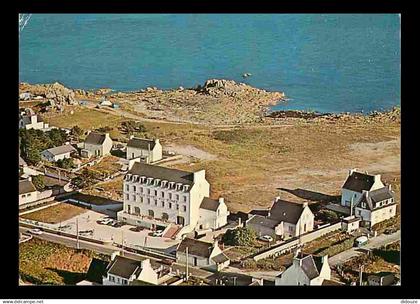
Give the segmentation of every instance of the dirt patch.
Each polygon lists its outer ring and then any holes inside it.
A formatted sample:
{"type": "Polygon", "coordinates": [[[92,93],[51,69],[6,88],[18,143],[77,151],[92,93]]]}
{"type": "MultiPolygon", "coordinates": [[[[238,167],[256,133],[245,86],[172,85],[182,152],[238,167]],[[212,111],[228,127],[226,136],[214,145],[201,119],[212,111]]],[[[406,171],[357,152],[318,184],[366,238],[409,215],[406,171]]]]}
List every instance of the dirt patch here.
{"type": "Polygon", "coordinates": [[[202,150],[194,146],[190,145],[181,145],[171,144],[166,147],[165,147],[168,151],[172,151],[179,154],[190,157],[196,158],[202,160],[216,160],[217,156],[202,150]]]}
{"type": "Polygon", "coordinates": [[[30,220],[47,223],[54,224],[62,222],[84,213],[88,210],[87,209],[69,204],[65,203],[62,203],[57,205],[22,215],[23,218],[30,220]]]}

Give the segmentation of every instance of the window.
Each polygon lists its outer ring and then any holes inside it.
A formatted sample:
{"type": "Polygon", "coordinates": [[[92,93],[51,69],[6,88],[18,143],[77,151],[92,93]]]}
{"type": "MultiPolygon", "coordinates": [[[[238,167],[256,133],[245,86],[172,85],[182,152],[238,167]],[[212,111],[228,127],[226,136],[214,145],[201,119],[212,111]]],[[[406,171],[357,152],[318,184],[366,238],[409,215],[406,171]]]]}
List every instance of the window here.
{"type": "Polygon", "coordinates": [[[183,206],[183,211],[186,212],[186,206],[183,206]]]}
{"type": "Polygon", "coordinates": [[[147,189],[147,194],[151,195],[150,194],[150,189],[147,189]]]}
{"type": "Polygon", "coordinates": [[[185,195],[183,198],[184,203],[185,202],[187,202],[187,197],[185,195]]]}
{"type": "Polygon", "coordinates": [[[176,196],[176,200],[179,200],[179,195],[177,194],[176,196]]]}
{"type": "Polygon", "coordinates": [[[128,283],[126,279],[122,279],[122,283],[123,285],[127,285],[127,283],[128,283]]]}
{"type": "Polygon", "coordinates": [[[171,210],[172,207],[172,203],[169,203],[169,207],[171,210]]]}
{"type": "Polygon", "coordinates": [[[176,204],[176,209],[179,210],[179,204],[176,204]]]}
{"type": "Polygon", "coordinates": [[[129,194],[126,194],[125,196],[126,200],[129,200],[129,194]]]}
{"type": "Polygon", "coordinates": [[[133,186],[133,192],[136,192],[136,186],[133,186]]]}
{"type": "Polygon", "coordinates": [[[163,200],[162,202],[162,207],[164,207],[164,203],[165,204],[163,200]]]}
{"type": "Polygon", "coordinates": [[[169,193],[169,199],[172,199],[172,193],[169,193]]]}
{"type": "Polygon", "coordinates": [[[154,211],[153,210],[149,210],[148,213],[150,217],[154,217],[154,211]]]}
{"type": "Polygon", "coordinates": [[[148,198],[147,201],[148,204],[150,204],[150,198],[148,198]]]}
{"type": "Polygon", "coordinates": [[[30,197],[31,195],[31,193],[29,193],[28,192],[27,197],[30,197]]]}
{"type": "Polygon", "coordinates": [[[155,196],[158,196],[158,191],[156,189],[154,192],[155,196]]]}
{"type": "Polygon", "coordinates": [[[132,200],[135,201],[136,200],[136,196],[134,195],[132,195],[132,200]]]}
{"type": "Polygon", "coordinates": [[[143,188],[141,187],[139,189],[141,194],[142,192],[143,194],[143,188]]]}
{"type": "Polygon", "coordinates": [[[129,185],[126,185],[126,191],[129,191],[129,185]]]}
{"type": "Polygon", "coordinates": [[[164,196],[164,192],[162,190],[161,195],[162,199],[164,196]]]}
{"type": "Polygon", "coordinates": [[[143,197],[140,197],[140,203],[143,203],[143,197]]]}
{"type": "Polygon", "coordinates": [[[157,207],[158,203],[157,199],[155,199],[155,200],[155,204],[157,207]]]}
{"type": "Polygon", "coordinates": [[[131,211],[131,206],[129,205],[127,205],[127,213],[129,213],[130,215],[131,211]]]}
{"type": "Polygon", "coordinates": [[[291,226],[288,227],[289,232],[292,232],[293,231],[293,227],[291,226]]]}
{"type": "Polygon", "coordinates": [[[138,215],[140,215],[141,211],[140,213],[140,208],[138,207],[134,207],[134,213],[138,215]]]}
{"type": "Polygon", "coordinates": [[[110,275],[109,274],[109,279],[111,282],[115,282],[115,277],[114,277],[110,275]]]}

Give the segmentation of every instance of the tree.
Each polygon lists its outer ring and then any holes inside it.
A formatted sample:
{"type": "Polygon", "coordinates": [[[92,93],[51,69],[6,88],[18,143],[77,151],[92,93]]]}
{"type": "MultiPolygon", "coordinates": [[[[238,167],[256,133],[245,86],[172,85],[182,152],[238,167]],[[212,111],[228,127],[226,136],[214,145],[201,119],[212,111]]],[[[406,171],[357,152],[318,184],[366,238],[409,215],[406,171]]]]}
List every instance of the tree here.
{"type": "Polygon", "coordinates": [[[26,162],[30,165],[36,165],[41,161],[41,157],[40,152],[38,149],[34,148],[29,148],[24,155],[24,158],[26,162]]]}
{"type": "Polygon", "coordinates": [[[41,191],[45,189],[46,185],[45,186],[44,176],[40,175],[37,175],[32,177],[32,182],[36,189],[36,190],[41,191]]]}
{"type": "Polygon", "coordinates": [[[323,220],[330,222],[332,222],[338,220],[339,218],[338,216],[334,211],[326,209],[322,209],[324,210],[319,211],[318,216],[319,217],[323,220]]]}
{"type": "Polygon", "coordinates": [[[67,135],[65,131],[61,129],[52,129],[46,133],[49,133],[47,134],[51,142],[53,147],[60,146],[64,144],[67,140],[67,135]]]}
{"type": "Polygon", "coordinates": [[[64,169],[70,169],[74,167],[73,159],[69,158],[64,158],[66,159],[61,159],[56,162],[57,166],[64,169]]]}
{"type": "Polygon", "coordinates": [[[146,128],[145,127],[142,123],[130,120],[131,121],[125,121],[121,123],[121,129],[127,134],[132,134],[135,132],[146,132],[146,128]]]}
{"type": "Polygon", "coordinates": [[[79,189],[91,186],[92,185],[96,182],[95,181],[94,173],[85,168],[80,175],[76,177],[71,180],[70,184],[73,189],[79,189]]]}
{"type": "Polygon", "coordinates": [[[75,137],[78,141],[83,134],[84,134],[84,130],[83,129],[76,125],[71,128],[71,135],[75,137]]]}
{"type": "Polygon", "coordinates": [[[227,245],[238,246],[248,246],[253,245],[256,239],[256,232],[251,229],[247,227],[239,227],[235,229],[230,229],[226,231],[222,238],[222,242],[227,245]]]}

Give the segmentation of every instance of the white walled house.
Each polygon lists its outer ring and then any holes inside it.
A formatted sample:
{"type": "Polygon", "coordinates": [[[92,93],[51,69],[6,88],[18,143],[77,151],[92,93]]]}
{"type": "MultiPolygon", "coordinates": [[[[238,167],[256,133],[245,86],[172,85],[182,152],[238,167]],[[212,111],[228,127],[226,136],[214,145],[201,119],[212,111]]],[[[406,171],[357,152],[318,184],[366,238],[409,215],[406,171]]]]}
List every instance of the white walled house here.
{"type": "Polygon", "coordinates": [[[147,259],[140,261],[135,260],[118,255],[113,255],[112,259],[106,270],[106,274],[103,278],[103,285],[131,285],[135,281],[140,281],[151,284],[156,285],[158,284],[158,272],[153,269],[149,259],[147,259]]]}
{"type": "Polygon", "coordinates": [[[208,198],[210,191],[210,186],[205,177],[205,171],[189,172],[147,164],[140,162],[130,162],[130,168],[124,178],[123,189],[123,210],[119,212],[117,216],[119,220],[129,223],[129,224],[151,228],[158,226],[167,226],[172,223],[184,227],[183,233],[190,232],[197,228],[199,224],[208,225],[214,229],[218,228],[227,222],[227,208],[223,201],[211,202],[213,210],[203,210],[199,207],[203,205],[203,200],[206,207],[208,200],[203,199],[208,198]]]}
{"type": "Polygon", "coordinates": [[[358,202],[362,195],[362,191],[371,191],[385,187],[381,180],[381,175],[370,175],[366,173],[357,172],[355,169],[349,170],[349,174],[342,188],[342,192],[341,205],[346,207],[350,207],[352,203],[354,205],[358,202]]]}
{"type": "Polygon", "coordinates": [[[293,259],[293,263],[282,273],[277,277],[275,279],[275,285],[279,286],[282,285],[290,285],[294,286],[298,285],[303,286],[318,286],[323,285],[324,280],[331,280],[331,270],[328,261],[328,255],[321,257],[316,257],[312,255],[305,255],[299,252],[298,252],[293,259]]]}
{"type": "Polygon", "coordinates": [[[96,132],[90,132],[86,138],[84,142],[83,148],[81,151],[81,155],[84,157],[97,156],[95,157],[104,156],[110,154],[113,144],[113,142],[108,133],[103,134],[96,132]]]}
{"type": "Polygon", "coordinates": [[[254,215],[249,218],[246,222],[245,225],[256,231],[258,235],[268,235],[273,237],[277,236],[285,239],[298,236],[313,230],[314,226],[314,216],[307,203],[303,203],[303,204],[285,201],[277,197],[274,201],[272,206],[268,212],[268,216],[254,215]]]}
{"type": "Polygon", "coordinates": [[[204,197],[201,203],[199,212],[198,229],[217,229],[226,225],[227,225],[227,217],[229,214],[229,212],[223,198],[219,198],[219,200],[214,200],[207,197],[204,197]]]}
{"type": "Polygon", "coordinates": [[[32,129],[37,129],[41,130],[44,129],[48,129],[48,124],[44,123],[42,119],[39,115],[35,114],[33,110],[29,108],[24,110],[26,111],[20,114],[19,123],[19,128],[32,129]]]}
{"type": "Polygon", "coordinates": [[[33,202],[37,200],[38,200],[38,192],[33,184],[30,177],[29,179],[21,180],[19,182],[19,205],[20,205],[33,202]]]}
{"type": "Polygon", "coordinates": [[[185,238],[178,246],[176,251],[177,263],[187,264],[187,255],[188,257],[188,265],[218,271],[228,266],[230,262],[229,258],[225,255],[219,247],[217,242],[211,243],[189,238],[185,238]]]}
{"type": "Polygon", "coordinates": [[[363,191],[362,196],[356,204],[354,208],[354,212],[355,216],[361,218],[361,224],[366,227],[371,227],[376,224],[393,217],[396,215],[396,209],[397,205],[394,200],[394,195],[391,189],[390,184],[388,186],[378,189],[371,191],[363,191]]]}
{"type": "Polygon", "coordinates": [[[152,140],[147,139],[143,139],[132,136],[130,136],[130,139],[127,144],[126,153],[126,157],[128,160],[138,158],[143,162],[150,163],[158,161],[162,159],[162,147],[158,139],[152,140]]]}
{"type": "Polygon", "coordinates": [[[71,154],[77,152],[77,151],[73,146],[69,144],[64,145],[47,149],[41,152],[41,158],[45,160],[51,162],[55,162],[62,159],[71,158],[71,154]]]}

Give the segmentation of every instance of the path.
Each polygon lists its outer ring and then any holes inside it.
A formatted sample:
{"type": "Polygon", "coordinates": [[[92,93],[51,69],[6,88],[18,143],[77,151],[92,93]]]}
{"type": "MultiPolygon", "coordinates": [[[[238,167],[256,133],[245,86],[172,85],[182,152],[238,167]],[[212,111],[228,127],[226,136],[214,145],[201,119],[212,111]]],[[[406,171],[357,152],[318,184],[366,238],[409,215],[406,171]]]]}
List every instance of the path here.
{"type": "Polygon", "coordinates": [[[398,231],[392,234],[386,235],[388,234],[382,234],[374,238],[371,238],[366,245],[359,248],[354,247],[348,250],[342,252],[329,258],[329,262],[330,266],[334,266],[342,264],[352,258],[362,254],[358,249],[372,249],[380,247],[400,240],[401,236],[399,229],[398,231]]]}

